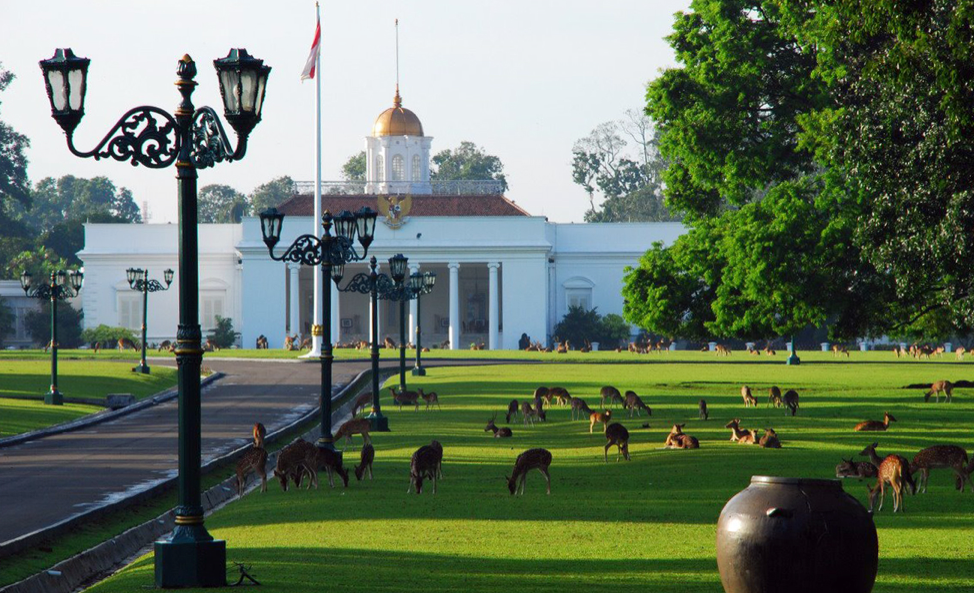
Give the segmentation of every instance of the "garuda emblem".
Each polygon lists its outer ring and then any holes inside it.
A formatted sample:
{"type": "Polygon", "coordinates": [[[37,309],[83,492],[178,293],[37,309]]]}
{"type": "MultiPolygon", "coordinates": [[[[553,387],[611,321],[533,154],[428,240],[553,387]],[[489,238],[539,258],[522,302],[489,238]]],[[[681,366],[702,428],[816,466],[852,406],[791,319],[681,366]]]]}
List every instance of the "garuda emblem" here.
{"type": "Polygon", "coordinates": [[[412,195],[397,195],[381,196],[378,196],[378,211],[384,216],[383,221],[386,225],[393,229],[397,229],[407,222],[409,213],[411,209],[412,199],[412,195]]]}

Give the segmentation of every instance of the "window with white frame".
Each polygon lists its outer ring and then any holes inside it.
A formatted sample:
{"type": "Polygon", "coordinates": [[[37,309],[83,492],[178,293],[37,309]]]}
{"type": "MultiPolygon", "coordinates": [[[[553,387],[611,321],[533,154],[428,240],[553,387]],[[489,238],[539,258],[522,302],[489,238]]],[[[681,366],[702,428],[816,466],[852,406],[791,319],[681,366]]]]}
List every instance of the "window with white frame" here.
{"type": "Polygon", "coordinates": [[[417,182],[420,181],[421,175],[421,161],[419,155],[413,155],[412,162],[411,181],[417,182]]]}
{"type": "Polygon", "coordinates": [[[134,330],[140,329],[142,324],[142,302],[141,294],[128,294],[120,293],[118,296],[118,304],[117,308],[118,318],[118,326],[134,330]]]}
{"type": "Polygon", "coordinates": [[[400,155],[394,155],[392,159],[392,181],[402,181],[405,179],[404,164],[404,158],[400,155]]]}
{"type": "Polygon", "coordinates": [[[382,155],[377,155],[375,164],[376,170],[375,175],[375,179],[381,181],[385,181],[384,163],[382,155]]]}
{"type": "Polygon", "coordinates": [[[580,307],[585,310],[592,310],[592,288],[568,288],[566,291],[566,301],[568,308],[576,307],[580,307]]]}
{"type": "Polygon", "coordinates": [[[204,332],[215,329],[217,325],[216,317],[226,317],[225,308],[225,294],[202,294],[200,302],[201,318],[201,327],[204,332]]]}

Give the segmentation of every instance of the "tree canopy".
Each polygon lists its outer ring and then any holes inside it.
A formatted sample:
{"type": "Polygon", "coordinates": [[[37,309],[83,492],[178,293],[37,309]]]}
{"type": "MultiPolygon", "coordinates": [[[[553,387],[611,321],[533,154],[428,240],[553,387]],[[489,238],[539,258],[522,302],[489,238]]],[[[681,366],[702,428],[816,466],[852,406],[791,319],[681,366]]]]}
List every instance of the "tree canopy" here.
{"type": "Polygon", "coordinates": [[[366,157],[365,151],[362,151],[350,156],[342,168],[342,179],[346,181],[365,181],[367,168],[366,157]]]}
{"type": "Polygon", "coordinates": [[[503,192],[508,189],[508,184],[503,171],[504,167],[500,159],[496,156],[487,154],[484,149],[469,141],[464,141],[455,149],[441,151],[432,157],[431,179],[438,180],[496,180],[501,182],[503,192]]]}
{"type": "Polygon", "coordinates": [[[266,209],[279,206],[285,201],[294,195],[294,183],[291,177],[287,176],[281,176],[258,186],[252,191],[249,197],[249,201],[250,211],[256,215],[266,209]]]}
{"type": "MultiPolygon", "coordinates": [[[[30,206],[30,188],[27,172],[27,160],[26,151],[30,144],[27,137],[17,132],[0,118],[0,228],[4,229],[4,235],[24,235],[24,227],[15,220],[14,211],[30,206]]],[[[14,75],[3,68],[0,62],[0,94],[4,91],[14,79],[14,75]]]]}
{"type": "Polygon", "coordinates": [[[246,196],[240,192],[229,186],[220,184],[212,184],[200,188],[198,192],[198,219],[200,223],[239,223],[250,211],[250,205],[246,196]]]}

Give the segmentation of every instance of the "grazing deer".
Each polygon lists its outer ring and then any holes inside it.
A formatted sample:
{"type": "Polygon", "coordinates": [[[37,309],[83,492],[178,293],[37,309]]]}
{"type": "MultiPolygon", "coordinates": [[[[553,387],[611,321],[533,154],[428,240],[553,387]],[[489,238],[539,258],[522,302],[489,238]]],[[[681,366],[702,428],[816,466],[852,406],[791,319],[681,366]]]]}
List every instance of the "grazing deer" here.
{"type": "Polygon", "coordinates": [[[553,399],[558,405],[569,405],[572,398],[567,390],[562,387],[554,387],[549,390],[549,405],[553,399]]]}
{"type": "Polygon", "coordinates": [[[955,350],[955,355],[957,360],[963,360],[963,355],[964,357],[965,352],[967,352],[966,348],[964,346],[960,346],[955,350]]]}
{"type": "Polygon", "coordinates": [[[549,388],[541,386],[536,388],[534,392],[533,399],[535,407],[540,407],[542,401],[546,404],[550,406],[552,399],[549,388]]]}
{"type": "Polygon", "coordinates": [[[604,461],[607,462],[607,451],[611,446],[616,445],[618,449],[617,454],[617,462],[619,459],[619,454],[623,455],[627,461],[631,460],[628,447],[629,435],[628,431],[621,423],[612,423],[606,428],[605,435],[608,441],[604,448],[604,461]]]}
{"type": "Polygon", "coordinates": [[[443,479],[442,471],[443,449],[442,445],[436,440],[432,440],[429,447],[433,448],[437,455],[436,474],[438,479],[443,479]]]}
{"type": "Polygon", "coordinates": [[[370,443],[368,443],[361,449],[360,464],[354,467],[354,472],[357,480],[361,481],[364,475],[367,473],[370,480],[373,480],[372,468],[374,457],[374,448],[370,443]]]}
{"type": "Polygon", "coordinates": [[[203,346],[204,351],[209,352],[219,351],[220,349],[219,345],[210,338],[208,337],[204,343],[203,346]]]}
{"type": "Polygon", "coordinates": [[[589,415],[590,423],[590,434],[593,433],[594,425],[602,422],[604,434],[607,429],[608,424],[611,419],[611,410],[604,410],[604,412],[593,412],[589,415]]]}
{"type": "Polygon", "coordinates": [[[699,442],[697,438],[682,432],[682,429],[686,424],[674,424],[665,442],[664,448],[681,449],[699,449],[699,442]]]}
{"type": "Polygon", "coordinates": [[[258,422],[254,424],[253,430],[254,448],[262,448],[264,444],[264,440],[266,436],[266,429],[263,424],[258,422]]]}
{"type": "Polygon", "coordinates": [[[419,407],[419,394],[414,391],[407,391],[399,392],[397,386],[393,386],[389,388],[393,398],[394,403],[396,403],[401,411],[403,405],[413,405],[415,410],[418,411],[419,407]]]}
{"type": "Polygon", "coordinates": [[[495,425],[496,415],[496,413],[488,422],[483,432],[488,432],[492,431],[495,438],[503,438],[512,437],[512,432],[510,428],[506,427],[500,428],[495,425]]]}
{"type": "Polygon", "coordinates": [[[293,336],[287,335],[285,336],[283,348],[287,351],[292,351],[296,349],[295,344],[298,339],[297,335],[293,336]]]}
{"type": "Polygon", "coordinates": [[[425,393],[421,387],[417,389],[419,395],[426,403],[426,410],[429,411],[434,404],[438,409],[441,409],[439,402],[438,394],[434,392],[425,393]]]}
{"type": "Polygon", "coordinates": [[[745,407],[756,407],[757,400],[752,394],[750,387],[744,384],[741,388],[741,394],[745,404],[745,407]]]}
{"type": "Polygon", "coordinates": [[[854,427],[854,431],[885,431],[889,428],[889,423],[897,419],[887,412],[884,412],[884,419],[882,422],[873,420],[869,420],[861,422],[854,427]]]}
{"type": "Polygon", "coordinates": [[[577,397],[573,397],[571,400],[571,411],[573,420],[588,418],[593,413],[585,401],[577,397]]]}
{"type": "Polygon", "coordinates": [[[362,436],[364,444],[372,443],[369,433],[371,426],[369,419],[365,418],[354,418],[343,423],[334,435],[334,441],[338,441],[343,438],[346,440],[346,445],[352,444],[352,435],[359,434],[362,436]]]}
{"type": "Polygon", "coordinates": [[[887,482],[893,490],[894,513],[900,510],[903,506],[903,487],[908,487],[915,492],[915,486],[912,481],[909,470],[909,462],[901,456],[892,454],[881,460],[875,450],[877,443],[873,443],[860,454],[870,456],[871,461],[878,466],[877,484],[869,490],[870,511],[872,513],[876,494],[879,493],[880,499],[878,510],[881,511],[885,500],[885,491],[887,482]]]}
{"type": "Polygon", "coordinates": [[[334,488],[333,474],[337,473],[343,481],[343,486],[347,488],[349,479],[348,474],[343,465],[343,456],[341,452],[326,448],[322,448],[312,445],[312,448],[307,450],[306,466],[311,468],[311,480],[315,487],[318,488],[318,482],[317,473],[322,469],[326,470],[330,487],[334,488]]]}
{"type": "Polygon", "coordinates": [[[833,345],[832,347],[833,357],[836,357],[844,353],[847,358],[850,356],[847,347],[843,345],[833,345]]]}
{"type": "Polygon", "coordinates": [[[157,348],[157,352],[161,352],[163,350],[170,352],[174,351],[174,345],[172,341],[168,340],[164,340],[159,344],[157,348]]]}
{"type": "Polygon", "coordinates": [[[535,421],[544,419],[544,413],[542,410],[532,407],[531,403],[526,401],[521,403],[521,412],[524,424],[526,425],[530,422],[534,426],[535,421]]]}
{"type": "Polygon", "coordinates": [[[921,492],[925,493],[929,476],[930,470],[934,469],[947,468],[953,469],[956,475],[960,491],[964,491],[965,483],[969,481],[967,468],[968,458],[967,452],[961,447],[952,445],[936,445],[921,450],[913,459],[909,466],[911,474],[919,471],[918,485],[921,492]]]}
{"type": "Polygon", "coordinates": [[[939,403],[940,393],[944,393],[946,402],[950,403],[952,399],[952,393],[953,385],[950,381],[942,380],[933,383],[930,390],[924,395],[924,401],[928,402],[932,394],[936,396],[936,403],[939,403]]]}
{"type": "Polygon", "coordinates": [[[251,472],[255,472],[261,479],[261,492],[266,492],[267,488],[266,470],[267,452],[264,448],[255,446],[247,451],[236,464],[237,491],[238,496],[242,496],[247,478],[251,472]]]}
{"type": "Polygon", "coordinates": [[[368,408],[372,407],[374,397],[372,392],[367,392],[358,396],[354,402],[352,408],[352,416],[354,417],[368,408]]]}
{"type": "Polygon", "coordinates": [[[552,455],[548,450],[541,448],[530,449],[520,454],[516,459],[511,477],[506,477],[511,495],[519,494],[523,495],[525,489],[526,479],[526,474],[531,470],[536,469],[544,475],[547,483],[547,494],[551,494],[549,469],[552,459],[552,455]]]}
{"type": "Polygon", "coordinates": [[[730,442],[738,442],[744,444],[754,444],[757,442],[753,431],[745,429],[741,429],[739,424],[740,420],[738,419],[734,419],[724,426],[732,431],[730,442]]]}
{"type": "Polygon", "coordinates": [[[130,349],[138,351],[139,349],[138,345],[132,340],[127,338],[119,338],[117,342],[117,349],[120,351],[130,349]]]}
{"type": "Polygon", "coordinates": [[[841,463],[836,466],[836,478],[855,478],[859,479],[870,478],[874,478],[878,476],[878,468],[871,462],[858,462],[851,460],[847,460],[843,458],[841,463]]]}
{"type": "Polygon", "coordinates": [[[791,415],[795,417],[798,407],[799,409],[799,397],[798,393],[794,390],[789,390],[784,394],[784,398],[783,398],[785,406],[791,411],[791,415]]]}
{"type": "Polygon", "coordinates": [[[652,416],[652,411],[650,407],[646,405],[634,391],[628,390],[625,395],[624,406],[628,411],[628,416],[631,418],[633,412],[637,412],[637,416],[641,416],[641,410],[645,410],[649,416],[652,416]]]}
{"type": "Polygon", "coordinates": [[[442,451],[438,452],[432,445],[424,445],[415,451],[411,458],[410,469],[410,484],[407,490],[407,494],[415,490],[417,494],[421,494],[423,483],[426,479],[433,481],[433,493],[435,496],[437,480],[438,466],[442,458],[442,451]]]}
{"type": "Polygon", "coordinates": [[[723,345],[718,343],[715,347],[715,351],[717,356],[728,356],[731,354],[731,350],[729,346],[723,345]]]}
{"type": "Polygon", "coordinates": [[[520,413],[520,408],[518,400],[514,399],[509,403],[506,416],[506,423],[511,423],[511,417],[514,416],[516,420],[516,416],[520,413]]]}
{"type": "Polygon", "coordinates": [[[300,487],[302,476],[306,473],[310,476],[314,473],[313,469],[307,465],[306,461],[309,448],[315,446],[300,438],[282,449],[278,454],[276,466],[272,474],[279,479],[283,491],[287,491],[289,480],[293,480],[296,487],[300,487]]]}
{"type": "Polygon", "coordinates": [[[603,386],[600,391],[600,407],[605,408],[606,406],[606,402],[608,399],[609,405],[616,403],[624,404],[624,401],[620,392],[618,389],[612,386],[603,386]]]}
{"type": "Polygon", "coordinates": [[[771,428],[767,428],[764,435],[760,439],[758,443],[762,448],[774,448],[779,449],[781,448],[781,444],[776,432],[771,428]]]}
{"type": "Polygon", "coordinates": [[[703,399],[700,399],[698,404],[699,412],[699,419],[700,419],[705,421],[709,419],[709,414],[707,406],[707,402],[703,399]]]}
{"type": "Polygon", "coordinates": [[[775,385],[769,389],[769,396],[768,407],[772,406],[777,408],[782,406],[782,396],[781,391],[779,387],[775,385]]]}

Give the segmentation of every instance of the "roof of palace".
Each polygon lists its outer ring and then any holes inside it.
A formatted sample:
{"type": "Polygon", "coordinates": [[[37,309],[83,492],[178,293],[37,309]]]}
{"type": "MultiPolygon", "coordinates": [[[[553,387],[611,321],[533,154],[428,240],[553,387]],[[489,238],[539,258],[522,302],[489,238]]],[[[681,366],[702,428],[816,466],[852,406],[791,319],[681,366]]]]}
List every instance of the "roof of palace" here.
{"type": "MultiPolygon", "coordinates": [[[[502,195],[411,195],[411,207],[408,213],[409,217],[436,216],[445,217],[530,216],[529,213],[502,195]]],[[[335,214],[343,210],[356,211],[364,207],[379,211],[378,200],[389,196],[359,194],[349,195],[322,194],[322,209],[335,214]]],[[[314,216],[314,197],[309,194],[300,194],[292,197],[279,206],[278,210],[289,216],[314,216]]]]}

